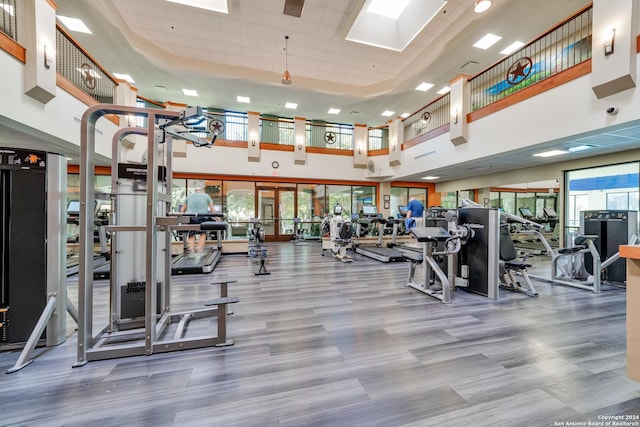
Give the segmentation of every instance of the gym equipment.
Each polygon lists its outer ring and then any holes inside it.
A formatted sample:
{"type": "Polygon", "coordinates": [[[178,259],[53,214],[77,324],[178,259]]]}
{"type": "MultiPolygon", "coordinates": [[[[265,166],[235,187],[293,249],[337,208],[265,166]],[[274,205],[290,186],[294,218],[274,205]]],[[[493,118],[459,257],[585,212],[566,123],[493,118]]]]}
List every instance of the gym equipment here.
{"type": "MultiPolygon", "coordinates": [[[[184,248],[183,253],[174,257],[171,264],[172,274],[186,274],[211,273],[221,257],[223,232],[227,230],[227,223],[222,221],[214,221],[213,217],[209,215],[199,216],[197,214],[183,213],[170,213],[169,216],[177,216],[179,225],[188,223],[197,224],[202,224],[201,230],[215,231],[216,236],[217,246],[206,248],[204,252],[200,253],[189,253],[187,247],[187,240],[189,232],[193,228],[183,230],[183,238],[184,248]]],[[[179,231],[179,226],[173,228],[179,231]]],[[[205,238],[204,235],[199,238],[205,238]]]]}
{"type": "MultiPolygon", "coordinates": [[[[622,284],[626,282],[626,261],[619,258],[619,246],[630,244],[634,236],[637,236],[638,213],[634,211],[611,210],[597,211],[584,211],[580,213],[580,219],[581,229],[584,234],[600,236],[593,242],[596,250],[599,254],[603,269],[603,280],[612,283],[622,284]]],[[[585,256],[585,267],[589,273],[593,275],[591,256],[588,252],[585,256]]]]}
{"type": "Polygon", "coordinates": [[[329,232],[330,238],[329,247],[325,248],[323,240],[323,245],[321,255],[324,256],[326,249],[330,250],[331,255],[342,262],[352,262],[353,258],[346,253],[347,247],[351,242],[353,234],[353,228],[351,220],[345,220],[342,216],[342,205],[339,203],[334,204],[333,217],[327,217],[323,220],[322,229],[329,228],[329,232]]]}
{"type": "Polygon", "coordinates": [[[528,296],[538,296],[538,292],[533,285],[526,269],[532,265],[523,261],[517,261],[517,253],[508,229],[508,224],[502,224],[500,227],[500,261],[499,265],[500,273],[500,286],[508,290],[525,292],[528,296]],[[520,273],[527,287],[525,289],[516,278],[514,272],[520,273]]]}
{"type": "Polygon", "coordinates": [[[251,260],[255,263],[259,263],[260,267],[258,271],[253,274],[255,275],[271,275],[266,269],[265,264],[268,252],[267,248],[264,244],[265,238],[265,233],[264,229],[260,223],[258,218],[251,218],[249,222],[253,224],[253,227],[250,232],[248,247],[248,254],[251,260]]]}
{"type": "MultiPolygon", "coordinates": [[[[96,214],[96,227],[94,240],[100,243],[100,250],[94,253],[94,262],[96,271],[100,268],[106,265],[108,273],[109,253],[107,239],[107,235],[104,226],[109,222],[106,217],[97,218],[98,213],[102,214],[106,211],[97,205],[95,210],[96,214]]],[[[79,208],[80,204],[79,200],[72,200],[68,202],[67,209],[67,246],[70,244],[77,244],[78,240],[79,218],[79,208]]],[[[77,274],[79,267],[79,256],[77,252],[71,254],[67,247],[67,263],[66,273],[67,277],[77,274]]]]}
{"type": "Polygon", "coordinates": [[[405,256],[410,262],[406,286],[410,287],[439,300],[444,303],[451,303],[451,293],[457,286],[468,287],[468,281],[458,277],[458,255],[462,247],[473,237],[474,233],[468,226],[459,226],[457,222],[457,215],[456,211],[450,211],[447,216],[448,230],[441,227],[414,227],[409,231],[423,247],[422,253],[416,253],[412,251],[405,252],[405,256]],[[423,282],[415,282],[415,269],[420,263],[423,267],[422,272],[423,282]],[[445,274],[440,264],[444,264],[448,274],[445,274]]]}
{"type": "MultiPolygon", "coordinates": [[[[355,237],[355,252],[385,263],[392,262],[404,261],[405,259],[402,252],[389,247],[385,247],[383,243],[384,228],[388,222],[379,216],[376,206],[370,205],[363,205],[362,210],[363,218],[358,218],[357,221],[355,237]],[[360,244],[359,240],[361,236],[361,224],[366,223],[378,227],[378,241],[374,244],[360,244]]],[[[397,223],[394,224],[395,229],[393,233],[397,233],[397,223]]]]}
{"type": "Polygon", "coordinates": [[[499,299],[499,211],[493,208],[475,207],[463,207],[458,210],[458,223],[468,226],[474,233],[474,237],[467,242],[460,251],[459,262],[459,275],[468,282],[464,289],[494,299],[499,299]]]}
{"type": "Polygon", "coordinates": [[[302,222],[301,218],[297,217],[293,219],[293,226],[294,230],[293,234],[293,238],[292,240],[296,246],[299,246],[306,245],[304,235],[304,230],[301,226],[302,222]]]}
{"type": "Polygon", "coordinates": [[[0,350],[23,349],[14,366],[7,373],[15,372],[32,362],[31,355],[37,345],[55,346],[65,341],[67,300],[66,287],[66,157],[58,154],[24,149],[0,148],[0,258],[0,350]]]}
{"type": "Polygon", "coordinates": [[[172,131],[171,126],[183,125],[187,119],[203,114],[199,107],[190,107],[180,112],[104,104],[88,107],[81,120],[80,193],[80,266],[78,278],[78,331],[76,368],[90,361],[137,355],[143,355],[210,346],[221,346],[234,344],[226,338],[226,317],[227,304],[237,303],[238,298],[228,297],[206,302],[216,308],[196,309],[178,313],[171,312],[171,232],[176,228],[203,229],[202,224],[179,225],[176,217],[166,215],[171,205],[173,137],[181,136],[197,145],[209,145],[213,142],[202,140],[196,144],[194,135],[172,131]],[[94,329],[93,323],[100,316],[94,313],[93,300],[93,265],[92,261],[93,231],[92,215],[86,208],[94,205],[94,180],[96,137],[96,121],[108,114],[144,117],[147,123],[147,128],[122,128],[113,135],[111,171],[121,167],[133,176],[145,179],[124,180],[119,170],[120,179],[115,183],[116,174],[112,174],[112,210],[107,231],[111,232],[112,253],[110,287],[110,303],[107,326],[94,329]],[[126,134],[147,135],[147,164],[120,164],[120,140],[126,134]],[[217,315],[218,334],[193,337],[182,337],[190,320],[217,315]],[[140,301],[143,308],[136,317],[126,318],[122,315],[123,308],[122,295],[140,301]],[[169,325],[178,323],[179,336],[169,336],[169,325]],[[119,209],[129,203],[130,209],[119,209]]]}

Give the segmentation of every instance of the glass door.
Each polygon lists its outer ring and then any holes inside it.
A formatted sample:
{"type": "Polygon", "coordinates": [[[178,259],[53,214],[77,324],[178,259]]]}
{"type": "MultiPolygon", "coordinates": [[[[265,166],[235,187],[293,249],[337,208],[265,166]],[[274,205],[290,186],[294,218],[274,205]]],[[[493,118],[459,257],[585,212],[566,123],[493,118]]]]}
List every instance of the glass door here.
{"type": "Polygon", "coordinates": [[[294,229],[295,202],[296,192],[295,186],[284,184],[270,184],[262,184],[258,186],[258,216],[261,224],[264,228],[266,241],[287,241],[292,240],[294,229]]]}

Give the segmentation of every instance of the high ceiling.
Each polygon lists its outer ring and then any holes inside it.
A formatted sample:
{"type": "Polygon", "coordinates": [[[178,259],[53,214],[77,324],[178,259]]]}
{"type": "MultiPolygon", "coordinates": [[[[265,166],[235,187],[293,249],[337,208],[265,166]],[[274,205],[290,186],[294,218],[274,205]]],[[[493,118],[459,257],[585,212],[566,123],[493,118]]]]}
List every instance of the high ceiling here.
{"type": "Polygon", "coordinates": [[[283,14],[285,0],[229,0],[230,13],[226,15],[160,0],[58,0],[58,14],[82,19],[94,34],[72,33],[73,37],[110,72],[132,75],[140,95],[159,101],[169,101],[239,111],[254,111],[286,117],[296,116],[342,123],[362,123],[374,126],[384,124],[387,119],[380,114],[387,109],[398,115],[415,111],[437,97],[436,91],[447,85],[459,73],[475,74],[503,57],[499,52],[514,41],[528,42],[588,3],[588,0],[536,0],[535,7],[523,0],[493,0],[493,7],[483,14],[473,13],[474,0],[450,0],[408,46],[404,51],[398,52],[347,41],[345,36],[365,0],[305,0],[301,18],[283,14]],[[488,32],[502,36],[502,40],[486,51],[471,46],[488,32]],[[289,36],[286,61],[294,83],[286,87],[280,82],[285,66],[285,36],[289,36]],[[414,90],[423,81],[435,86],[425,93],[414,90]],[[181,89],[196,89],[199,97],[184,96],[181,89]],[[250,97],[251,104],[237,103],[237,95],[250,97]],[[284,109],[285,102],[298,103],[297,110],[284,109]],[[327,115],[330,106],[342,110],[338,115],[327,115]]]}
{"type": "MultiPolygon", "coordinates": [[[[228,0],[231,12],[227,15],[193,8],[161,0],[57,0],[57,14],[82,19],[94,34],[72,33],[73,37],[109,72],[128,74],[133,77],[139,95],[158,101],[168,101],[238,111],[252,111],[284,117],[303,117],[347,124],[362,123],[372,126],[384,124],[388,119],[380,114],[386,110],[395,111],[395,116],[416,111],[437,97],[436,92],[459,74],[475,74],[504,57],[499,52],[514,41],[528,42],[588,4],[590,0],[493,0],[493,6],[483,14],[473,13],[474,0],[450,0],[403,51],[399,52],[346,41],[345,37],[366,0],[291,0],[305,3],[300,18],[284,14],[285,0],[228,0]],[[475,48],[473,44],[488,32],[502,36],[502,40],[487,50],[475,48]],[[293,82],[287,87],[280,82],[285,66],[285,36],[289,36],[286,59],[293,82]],[[433,83],[433,87],[425,93],[414,90],[422,82],[433,83]],[[199,93],[197,98],[185,96],[181,89],[194,89],[199,93]],[[250,104],[237,103],[237,95],[250,97],[250,104]],[[283,108],[286,101],[297,103],[297,110],[283,108]],[[330,107],[342,111],[337,115],[327,114],[330,107]]],[[[444,181],[532,166],[531,148],[428,172],[444,181]]],[[[561,148],[575,139],[606,139],[607,143],[584,155],[591,156],[634,148],[640,146],[640,123],[632,122],[623,126],[536,145],[535,150],[561,148]]],[[[19,133],[15,123],[5,126],[0,117],[0,143],[8,132],[19,133]]],[[[554,158],[535,158],[539,164],[562,160],[554,158]]],[[[25,131],[32,140],[45,137],[25,131]]],[[[423,174],[401,178],[419,181],[423,174]]]]}

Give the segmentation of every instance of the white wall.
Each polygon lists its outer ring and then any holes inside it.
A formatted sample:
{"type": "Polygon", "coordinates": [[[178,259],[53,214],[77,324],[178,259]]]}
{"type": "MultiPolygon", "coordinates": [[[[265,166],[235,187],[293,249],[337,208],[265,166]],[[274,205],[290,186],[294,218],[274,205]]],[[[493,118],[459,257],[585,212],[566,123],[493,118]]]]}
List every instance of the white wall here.
{"type": "MultiPolygon", "coordinates": [[[[13,124],[21,124],[20,128],[26,127],[29,133],[51,142],[53,146],[59,145],[79,151],[80,141],[80,120],[87,107],[86,105],[59,88],[54,99],[47,103],[43,104],[24,94],[24,64],[0,50],[0,91],[2,98],[0,105],[0,122],[9,126],[13,124]]],[[[116,125],[105,119],[100,119],[97,124],[97,128],[101,133],[96,133],[96,152],[101,155],[111,157],[111,138],[117,129],[116,125]]],[[[11,146],[11,141],[5,141],[0,138],[0,144],[11,146]]],[[[47,150],[45,146],[41,149],[47,150]]]]}

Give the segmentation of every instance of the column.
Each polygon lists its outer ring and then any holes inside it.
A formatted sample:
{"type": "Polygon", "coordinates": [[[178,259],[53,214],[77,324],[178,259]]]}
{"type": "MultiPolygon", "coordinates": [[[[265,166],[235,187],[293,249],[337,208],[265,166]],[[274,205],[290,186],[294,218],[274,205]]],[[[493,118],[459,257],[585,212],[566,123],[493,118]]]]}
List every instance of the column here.
{"type": "Polygon", "coordinates": [[[363,124],[354,124],[354,147],[353,164],[354,168],[367,168],[368,152],[368,127],[363,124]]]}
{"type": "Polygon", "coordinates": [[[455,145],[459,145],[468,142],[468,124],[466,119],[467,114],[470,110],[470,90],[468,80],[470,75],[461,74],[454,78],[450,83],[450,140],[455,145]]]}
{"type": "Polygon", "coordinates": [[[248,148],[247,153],[248,157],[248,161],[255,162],[259,162],[261,154],[260,143],[261,139],[260,130],[260,114],[257,112],[247,112],[248,122],[248,139],[247,143],[248,148]]]}
{"type": "Polygon", "coordinates": [[[299,164],[302,165],[306,164],[307,157],[306,150],[306,119],[302,117],[295,117],[294,122],[294,158],[295,164],[299,164]]]}
{"type": "Polygon", "coordinates": [[[592,89],[598,99],[635,87],[637,50],[636,46],[638,5],[636,0],[593,0],[592,61],[592,89]]]}
{"type": "Polygon", "coordinates": [[[24,93],[45,105],[56,96],[56,16],[55,5],[45,0],[24,0],[23,5],[23,17],[22,24],[25,28],[23,41],[26,52],[26,60],[24,70],[24,93]]]}

